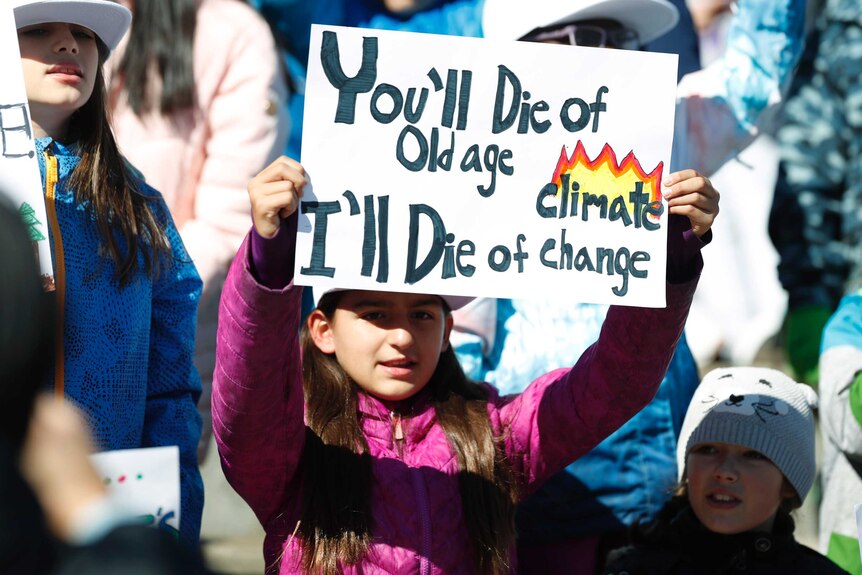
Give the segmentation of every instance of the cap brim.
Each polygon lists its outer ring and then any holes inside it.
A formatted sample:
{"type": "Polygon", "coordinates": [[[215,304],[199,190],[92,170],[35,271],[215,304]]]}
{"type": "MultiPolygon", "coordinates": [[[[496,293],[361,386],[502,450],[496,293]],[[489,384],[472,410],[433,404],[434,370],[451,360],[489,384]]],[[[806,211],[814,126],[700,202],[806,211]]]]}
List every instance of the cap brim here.
{"type": "Polygon", "coordinates": [[[35,0],[21,3],[13,8],[17,28],[52,22],[61,22],[79,25],[93,31],[112,52],[126,33],[131,23],[132,15],[128,9],[114,2],[106,0],[35,0]]]}
{"type": "Polygon", "coordinates": [[[532,0],[529,14],[518,11],[511,0],[486,0],[483,15],[483,32],[485,37],[516,40],[522,38],[536,29],[583,20],[598,19],[612,19],[637,33],[641,44],[647,43],[660,37],[671,30],[679,20],[679,13],[675,6],[665,0],[606,0],[582,2],[580,7],[572,9],[572,3],[556,0],[532,0]]]}
{"type": "MultiPolygon", "coordinates": [[[[463,307],[477,298],[470,296],[463,296],[439,295],[446,303],[452,311],[454,311],[463,307]]],[[[312,288],[312,290],[315,307],[317,306],[322,296],[328,293],[340,291],[347,291],[349,288],[312,288]]]]}

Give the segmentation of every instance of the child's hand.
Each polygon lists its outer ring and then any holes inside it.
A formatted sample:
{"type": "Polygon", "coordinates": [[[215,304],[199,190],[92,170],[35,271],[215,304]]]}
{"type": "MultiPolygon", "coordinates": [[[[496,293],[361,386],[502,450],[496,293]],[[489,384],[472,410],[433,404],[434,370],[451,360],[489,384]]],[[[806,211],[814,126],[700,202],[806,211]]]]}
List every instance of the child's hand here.
{"type": "Polygon", "coordinates": [[[44,511],[48,524],[57,536],[68,541],[74,534],[74,526],[82,511],[95,502],[105,497],[106,489],[100,477],[90,462],[89,455],[94,451],[90,433],[81,413],[68,402],[46,395],[37,398],[29,425],[27,437],[21,453],[20,466],[22,474],[33,489],[44,511]]]}
{"type": "Polygon", "coordinates": [[[667,189],[665,193],[669,208],[669,213],[684,216],[689,219],[692,231],[699,237],[703,236],[711,227],[719,211],[719,204],[720,194],[713,187],[709,180],[694,170],[688,169],[670,174],[663,182],[667,189]]]}
{"type": "Polygon", "coordinates": [[[289,157],[281,156],[255,176],[249,183],[247,187],[250,199],[254,226],[258,234],[265,238],[270,238],[274,236],[280,227],[281,220],[288,217],[297,210],[304,186],[308,183],[308,178],[301,164],[289,157]]]}

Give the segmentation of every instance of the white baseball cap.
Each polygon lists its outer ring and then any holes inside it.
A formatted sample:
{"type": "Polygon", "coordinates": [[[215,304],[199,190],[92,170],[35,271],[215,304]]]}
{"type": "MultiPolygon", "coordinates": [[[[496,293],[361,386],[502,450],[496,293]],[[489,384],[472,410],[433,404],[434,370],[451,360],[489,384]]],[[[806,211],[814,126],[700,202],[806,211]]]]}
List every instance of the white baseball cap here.
{"type": "Polygon", "coordinates": [[[590,19],[612,19],[637,33],[641,44],[657,39],[672,29],[680,19],[677,8],[666,0],[534,0],[524,3],[519,0],[486,0],[483,12],[483,34],[485,38],[515,40],[520,39],[536,29],[590,19]]]}
{"type": "MultiPolygon", "coordinates": [[[[461,296],[443,295],[435,294],[445,301],[451,311],[457,310],[471,302],[477,298],[470,296],[461,296]]],[[[315,307],[318,305],[321,298],[328,293],[340,291],[348,291],[350,288],[322,288],[318,287],[313,289],[313,296],[315,307]]]]}
{"type": "Polygon", "coordinates": [[[12,4],[17,28],[45,23],[60,22],[80,25],[94,32],[110,50],[114,50],[129,28],[132,18],[131,11],[115,2],[107,0],[12,0],[12,4]]]}

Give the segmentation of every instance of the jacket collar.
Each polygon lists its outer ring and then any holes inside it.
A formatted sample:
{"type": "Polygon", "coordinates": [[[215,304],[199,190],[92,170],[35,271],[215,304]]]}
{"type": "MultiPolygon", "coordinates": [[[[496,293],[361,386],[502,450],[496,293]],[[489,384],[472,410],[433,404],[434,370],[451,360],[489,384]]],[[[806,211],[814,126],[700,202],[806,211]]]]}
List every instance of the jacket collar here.
{"type": "Polygon", "coordinates": [[[390,437],[393,418],[400,418],[405,440],[409,443],[417,443],[421,441],[437,421],[435,409],[432,400],[430,391],[427,387],[414,396],[400,401],[385,401],[359,390],[357,399],[358,409],[365,432],[373,436],[390,437]]]}
{"type": "Polygon", "coordinates": [[[46,149],[51,148],[55,155],[60,156],[75,156],[77,153],[77,143],[67,144],[63,144],[49,136],[48,136],[35,139],[35,144],[37,155],[41,157],[46,149]]]}
{"type": "Polygon", "coordinates": [[[679,545],[683,559],[688,563],[696,565],[719,565],[726,564],[737,568],[755,562],[771,562],[782,556],[786,556],[795,544],[793,536],[794,526],[792,518],[777,515],[772,533],[762,532],[748,532],[731,535],[724,535],[711,532],[701,524],[690,507],[685,507],[671,522],[671,533],[669,544],[679,545]]]}

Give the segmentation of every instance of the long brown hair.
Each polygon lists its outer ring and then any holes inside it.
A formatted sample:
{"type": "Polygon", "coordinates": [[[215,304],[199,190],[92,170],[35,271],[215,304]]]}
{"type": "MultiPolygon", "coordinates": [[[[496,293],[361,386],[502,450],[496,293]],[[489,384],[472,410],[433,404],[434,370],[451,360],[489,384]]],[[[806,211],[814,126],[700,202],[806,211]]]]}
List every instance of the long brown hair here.
{"type": "Polygon", "coordinates": [[[197,20],[198,0],[147,0],[136,2],[128,43],[114,77],[126,93],[129,105],[136,115],[142,116],[153,109],[165,116],[193,107],[196,103],[193,52],[197,20]],[[153,91],[154,84],[159,87],[160,93],[156,95],[153,91]]]}
{"type": "Polygon", "coordinates": [[[68,132],[69,140],[78,143],[80,161],[70,177],[70,186],[77,195],[78,201],[89,206],[109,255],[116,265],[116,277],[121,287],[127,286],[138,270],[138,258],[142,256],[144,272],[151,277],[157,274],[164,261],[163,257],[170,254],[169,241],[150,204],[156,197],[145,195],[141,190],[140,180],[133,175],[120,153],[109,123],[103,65],[110,52],[103,42],[97,38],[99,61],[93,92],[88,100],[71,118],[68,132]]]}
{"type": "MultiPolygon", "coordinates": [[[[303,502],[298,533],[303,549],[303,568],[306,573],[337,574],[339,564],[355,564],[363,558],[370,543],[372,473],[368,446],[358,418],[358,387],[341,368],[333,354],[324,354],[314,345],[307,324],[302,330],[303,375],[307,428],[304,458],[303,502]]],[[[510,553],[515,541],[514,516],[517,492],[513,469],[504,456],[500,444],[502,438],[494,436],[488,415],[486,390],[466,377],[450,345],[442,354],[428,386],[437,417],[457,457],[459,468],[458,478],[463,512],[471,538],[476,572],[490,575],[510,571],[510,553]]],[[[342,292],[333,292],[322,297],[318,307],[331,320],[342,292]]]]}

